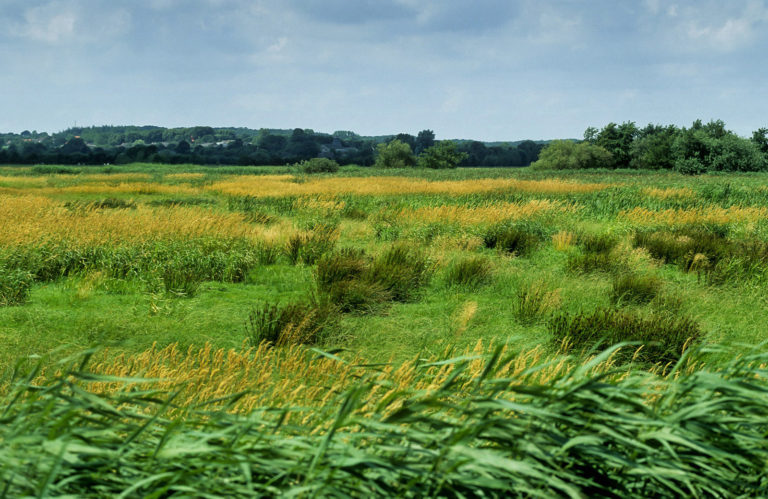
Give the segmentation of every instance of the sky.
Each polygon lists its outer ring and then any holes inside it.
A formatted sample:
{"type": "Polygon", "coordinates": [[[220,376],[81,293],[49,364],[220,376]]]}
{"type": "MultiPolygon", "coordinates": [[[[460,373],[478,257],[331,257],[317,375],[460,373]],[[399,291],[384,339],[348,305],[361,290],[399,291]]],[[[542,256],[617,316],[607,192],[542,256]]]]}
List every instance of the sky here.
{"type": "Polygon", "coordinates": [[[741,136],[768,125],[768,2],[761,0],[644,0],[123,0],[1,0],[0,15],[0,132],[59,131],[75,125],[233,126],[255,128],[308,128],[323,132],[350,130],[366,136],[434,130],[438,139],[463,138],[490,141],[581,137],[586,127],[625,122],[689,125],[694,119],[720,119],[741,136]]]}

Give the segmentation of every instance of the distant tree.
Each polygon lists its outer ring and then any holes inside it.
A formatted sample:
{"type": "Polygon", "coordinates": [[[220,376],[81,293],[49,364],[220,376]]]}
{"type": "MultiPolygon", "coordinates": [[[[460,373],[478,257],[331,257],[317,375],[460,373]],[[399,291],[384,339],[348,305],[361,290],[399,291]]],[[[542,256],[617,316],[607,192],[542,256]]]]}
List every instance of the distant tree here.
{"type": "Polygon", "coordinates": [[[763,154],[768,154],[768,128],[761,128],[753,132],[751,139],[763,154]]]}
{"type": "Polygon", "coordinates": [[[631,159],[631,148],[634,140],[638,133],[638,130],[634,122],[625,122],[620,125],[614,123],[610,123],[603,128],[596,137],[594,144],[601,147],[611,153],[612,157],[612,164],[608,166],[616,168],[629,168],[631,159]]]}
{"type": "Polygon", "coordinates": [[[191,151],[191,147],[189,143],[185,140],[183,140],[179,142],[175,148],[175,152],[179,154],[187,154],[191,151]]]}
{"type": "Polygon", "coordinates": [[[611,154],[602,147],[586,142],[577,143],[572,141],[564,140],[554,140],[542,149],[538,160],[530,165],[536,169],[573,169],[596,168],[603,168],[611,166],[613,162],[611,154]]]}
{"type": "Polygon", "coordinates": [[[588,142],[593,144],[596,142],[599,131],[597,128],[589,126],[584,132],[583,136],[584,142],[588,142]]]}
{"type": "Polygon", "coordinates": [[[674,166],[673,145],[679,131],[673,124],[666,127],[649,124],[639,132],[638,137],[634,140],[630,149],[630,167],[638,169],[672,169],[674,166]]]}
{"type": "Polygon", "coordinates": [[[82,138],[72,138],[59,148],[59,153],[65,155],[69,155],[77,153],[82,154],[88,154],[90,150],[85,142],[82,138]]]}
{"type": "Polygon", "coordinates": [[[377,145],[376,152],[375,166],[382,168],[398,168],[411,167],[416,164],[416,159],[409,145],[398,140],[394,140],[388,143],[381,143],[377,145]]]}
{"type": "Polygon", "coordinates": [[[426,149],[434,145],[435,141],[435,135],[433,131],[428,129],[426,129],[419,132],[416,138],[415,142],[414,153],[419,154],[426,149]]]}
{"type": "Polygon", "coordinates": [[[478,166],[482,166],[488,153],[488,151],[484,143],[477,141],[471,141],[466,151],[467,157],[465,161],[467,165],[478,166]]]}
{"type": "Polygon", "coordinates": [[[414,150],[416,146],[416,137],[410,134],[404,133],[400,133],[395,136],[395,139],[407,144],[411,147],[412,150],[414,150]]]}
{"type": "Polygon", "coordinates": [[[458,151],[457,147],[453,141],[446,140],[437,142],[436,144],[424,150],[418,157],[418,166],[423,167],[437,169],[455,168],[467,157],[466,153],[458,151]]]}

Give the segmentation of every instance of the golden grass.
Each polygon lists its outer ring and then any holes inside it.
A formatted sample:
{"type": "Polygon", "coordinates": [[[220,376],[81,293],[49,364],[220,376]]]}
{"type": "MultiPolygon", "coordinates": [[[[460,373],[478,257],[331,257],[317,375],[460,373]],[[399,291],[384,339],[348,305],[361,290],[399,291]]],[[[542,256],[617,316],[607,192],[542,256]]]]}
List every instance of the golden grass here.
{"type": "MultiPolygon", "coordinates": [[[[373,384],[361,412],[365,413],[397,408],[389,404],[394,395],[401,392],[434,393],[456,369],[456,364],[423,367],[419,364],[445,359],[447,354],[430,359],[387,365],[374,371],[358,366],[366,362],[356,356],[344,362],[321,356],[303,346],[270,347],[265,343],[257,347],[237,349],[217,349],[208,344],[183,350],[176,343],[161,349],[154,347],[139,353],[114,356],[107,351],[97,354],[90,366],[90,371],[97,374],[127,378],[141,377],[155,381],[137,383],[136,389],[180,390],[175,403],[186,406],[246,392],[230,409],[234,412],[247,413],[258,407],[302,407],[292,417],[292,421],[307,424],[319,415],[312,408],[328,407],[339,393],[361,378],[373,384]]],[[[504,345],[501,357],[510,359],[497,370],[495,376],[533,383],[546,383],[556,377],[569,373],[581,364],[574,359],[547,353],[540,347],[518,352],[504,345]]],[[[481,340],[460,355],[469,359],[466,370],[459,379],[459,392],[469,391],[485,369],[487,357],[496,347],[481,340]]],[[[473,302],[467,302],[456,317],[458,328],[465,327],[475,314],[477,305],[473,302]]],[[[126,382],[109,382],[92,383],[91,390],[98,392],[114,392],[125,388],[126,382]]],[[[603,372],[615,367],[612,358],[594,367],[593,372],[603,372]]]]}
{"type": "Polygon", "coordinates": [[[640,225],[683,225],[707,223],[714,223],[723,224],[734,223],[755,222],[768,216],[768,207],[747,207],[733,206],[726,208],[715,206],[710,206],[705,208],[681,209],[669,209],[656,211],[638,207],[620,212],[619,217],[630,222],[640,225]]]}
{"type": "Polygon", "coordinates": [[[533,217],[542,214],[557,211],[564,213],[569,213],[577,210],[576,206],[545,199],[538,199],[522,203],[499,203],[486,206],[474,207],[455,205],[445,205],[432,207],[404,208],[395,215],[397,219],[410,221],[454,223],[467,226],[533,217]]]}
{"type": "Polygon", "coordinates": [[[558,251],[565,251],[572,247],[575,241],[575,236],[572,232],[566,231],[560,231],[552,236],[552,240],[554,249],[558,251]]]}
{"type": "Polygon", "coordinates": [[[576,193],[592,192],[608,188],[611,184],[595,183],[580,183],[556,179],[534,180],[500,179],[486,179],[447,181],[433,181],[404,177],[328,177],[298,182],[293,175],[264,175],[262,176],[233,176],[210,185],[208,189],[228,195],[247,195],[257,197],[351,194],[360,195],[425,194],[453,194],[458,195],[499,191],[524,192],[547,194],[576,193]]]}
{"type": "Polygon", "coordinates": [[[179,173],[165,174],[163,178],[166,180],[176,181],[181,180],[198,180],[206,177],[206,173],[199,173],[187,172],[185,173],[179,173]]]}
{"type": "MultiPolygon", "coordinates": [[[[99,174],[82,174],[73,178],[77,180],[82,180],[90,182],[128,182],[145,181],[151,179],[152,175],[145,173],[117,173],[107,174],[101,173],[99,174]]],[[[61,179],[73,179],[71,175],[63,176],[65,175],[57,175],[56,178],[61,179]]]]}
{"type": "Polygon", "coordinates": [[[649,187],[647,188],[643,188],[641,192],[648,196],[663,200],[676,199],[690,199],[695,196],[695,192],[691,189],[686,187],[684,188],[659,188],[649,187]]]}
{"type": "Polygon", "coordinates": [[[283,239],[291,229],[279,223],[267,228],[246,222],[240,213],[221,213],[206,208],[177,206],[152,208],[143,205],[131,210],[68,210],[51,199],[43,196],[0,196],[0,245],[24,245],[65,240],[74,244],[90,245],[95,244],[137,242],[160,239],[182,239],[204,237],[264,239],[283,239]]]}

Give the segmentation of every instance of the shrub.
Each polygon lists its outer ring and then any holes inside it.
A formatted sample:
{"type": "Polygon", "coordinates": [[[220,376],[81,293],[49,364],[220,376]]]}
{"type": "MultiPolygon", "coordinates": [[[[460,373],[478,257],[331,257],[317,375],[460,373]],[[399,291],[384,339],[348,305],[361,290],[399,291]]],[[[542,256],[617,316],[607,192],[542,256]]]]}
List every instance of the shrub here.
{"type": "Polygon", "coordinates": [[[568,349],[587,349],[595,347],[599,342],[606,342],[608,346],[624,342],[639,343],[640,349],[624,349],[618,353],[618,360],[624,362],[635,359],[645,364],[662,364],[675,363],[689,344],[701,339],[703,335],[698,325],[689,318],[656,313],[644,317],[634,312],[600,308],[592,312],[582,312],[574,314],[562,313],[551,318],[548,325],[554,342],[568,349]]]}
{"type": "Polygon", "coordinates": [[[396,139],[388,143],[381,143],[377,145],[376,152],[375,166],[381,168],[398,168],[411,167],[416,164],[416,160],[411,149],[410,145],[396,139]]]}
{"type": "Polygon", "coordinates": [[[531,164],[531,167],[535,169],[573,169],[596,168],[603,168],[611,166],[612,160],[612,154],[602,147],[586,142],[578,143],[568,140],[554,140],[544,147],[540,153],[537,161],[531,164]]]}
{"type": "Polygon", "coordinates": [[[452,262],[449,266],[446,272],[445,281],[448,286],[461,286],[471,288],[475,288],[489,282],[492,276],[492,267],[491,263],[486,257],[478,256],[468,256],[452,262]]]}
{"type": "Polygon", "coordinates": [[[28,299],[33,279],[29,273],[22,270],[14,269],[10,269],[0,265],[0,306],[6,306],[19,305],[25,303],[28,299]]]}
{"type": "Polygon", "coordinates": [[[654,299],[660,291],[662,283],[658,277],[650,275],[643,275],[627,272],[614,277],[612,285],[612,289],[611,300],[615,303],[627,302],[632,303],[648,303],[654,299]]]}
{"type": "Polygon", "coordinates": [[[460,162],[468,157],[467,153],[458,151],[453,141],[441,141],[436,144],[426,149],[419,155],[418,164],[421,167],[436,169],[456,168],[460,162]]]}
{"type": "Polygon", "coordinates": [[[335,161],[331,159],[318,157],[301,161],[295,165],[304,173],[310,174],[319,173],[336,173],[339,169],[339,164],[335,161]]]}
{"type": "Polygon", "coordinates": [[[330,302],[313,300],[304,303],[299,302],[281,306],[277,304],[266,303],[252,310],[247,319],[245,327],[248,341],[252,346],[256,346],[265,341],[277,346],[296,344],[315,344],[323,339],[337,326],[338,310],[330,302]]]}

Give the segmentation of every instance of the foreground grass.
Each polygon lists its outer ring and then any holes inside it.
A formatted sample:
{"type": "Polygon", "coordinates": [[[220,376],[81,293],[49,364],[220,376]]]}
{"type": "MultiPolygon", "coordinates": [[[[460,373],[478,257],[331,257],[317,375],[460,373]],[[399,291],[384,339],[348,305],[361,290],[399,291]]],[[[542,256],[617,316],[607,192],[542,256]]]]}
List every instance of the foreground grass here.
{"type": "MultiPolygon", "coordinates": [[[[664,378],[644,371],[610,371],[610,350],[581,366],[561,370],[536,383],[536,370],[547,369],[547,362],[536,363],[524,371],[508,370],[518,356],[499,348],[487,357],[464,357],[410,366],[413,384],[376,396],[377,390],[390,388],[385,379],[359,372],[362,378],[312,409],[314,422],[298,423],[289,415],[306,411],[300,406],[273,404],[252,407],[245,415],[229,412],[248,392],[178,407],[179,390],[155,389],[152,382],[91,374],[87,359],[76,358],[62,366],[61,374],[35,383],[35,373],[12,380],[12,387],[0,401],[0,438],[4,443],[0,458],[0,478],[5,496],[155,496],[174,495],[219,496],[284,495],[313,496],[569,496],[651,497],[666,496],[762,496],[768,489],[768,442],[765,438],[768,404],[764,367],[768,359],[763,353],[730,362],[718,370],[677,368],[664,378]],[[432,382],[436,368],[446,375],[432,382]]],[[[324,357],[315,362],[343,362],[324,357]]]]}

